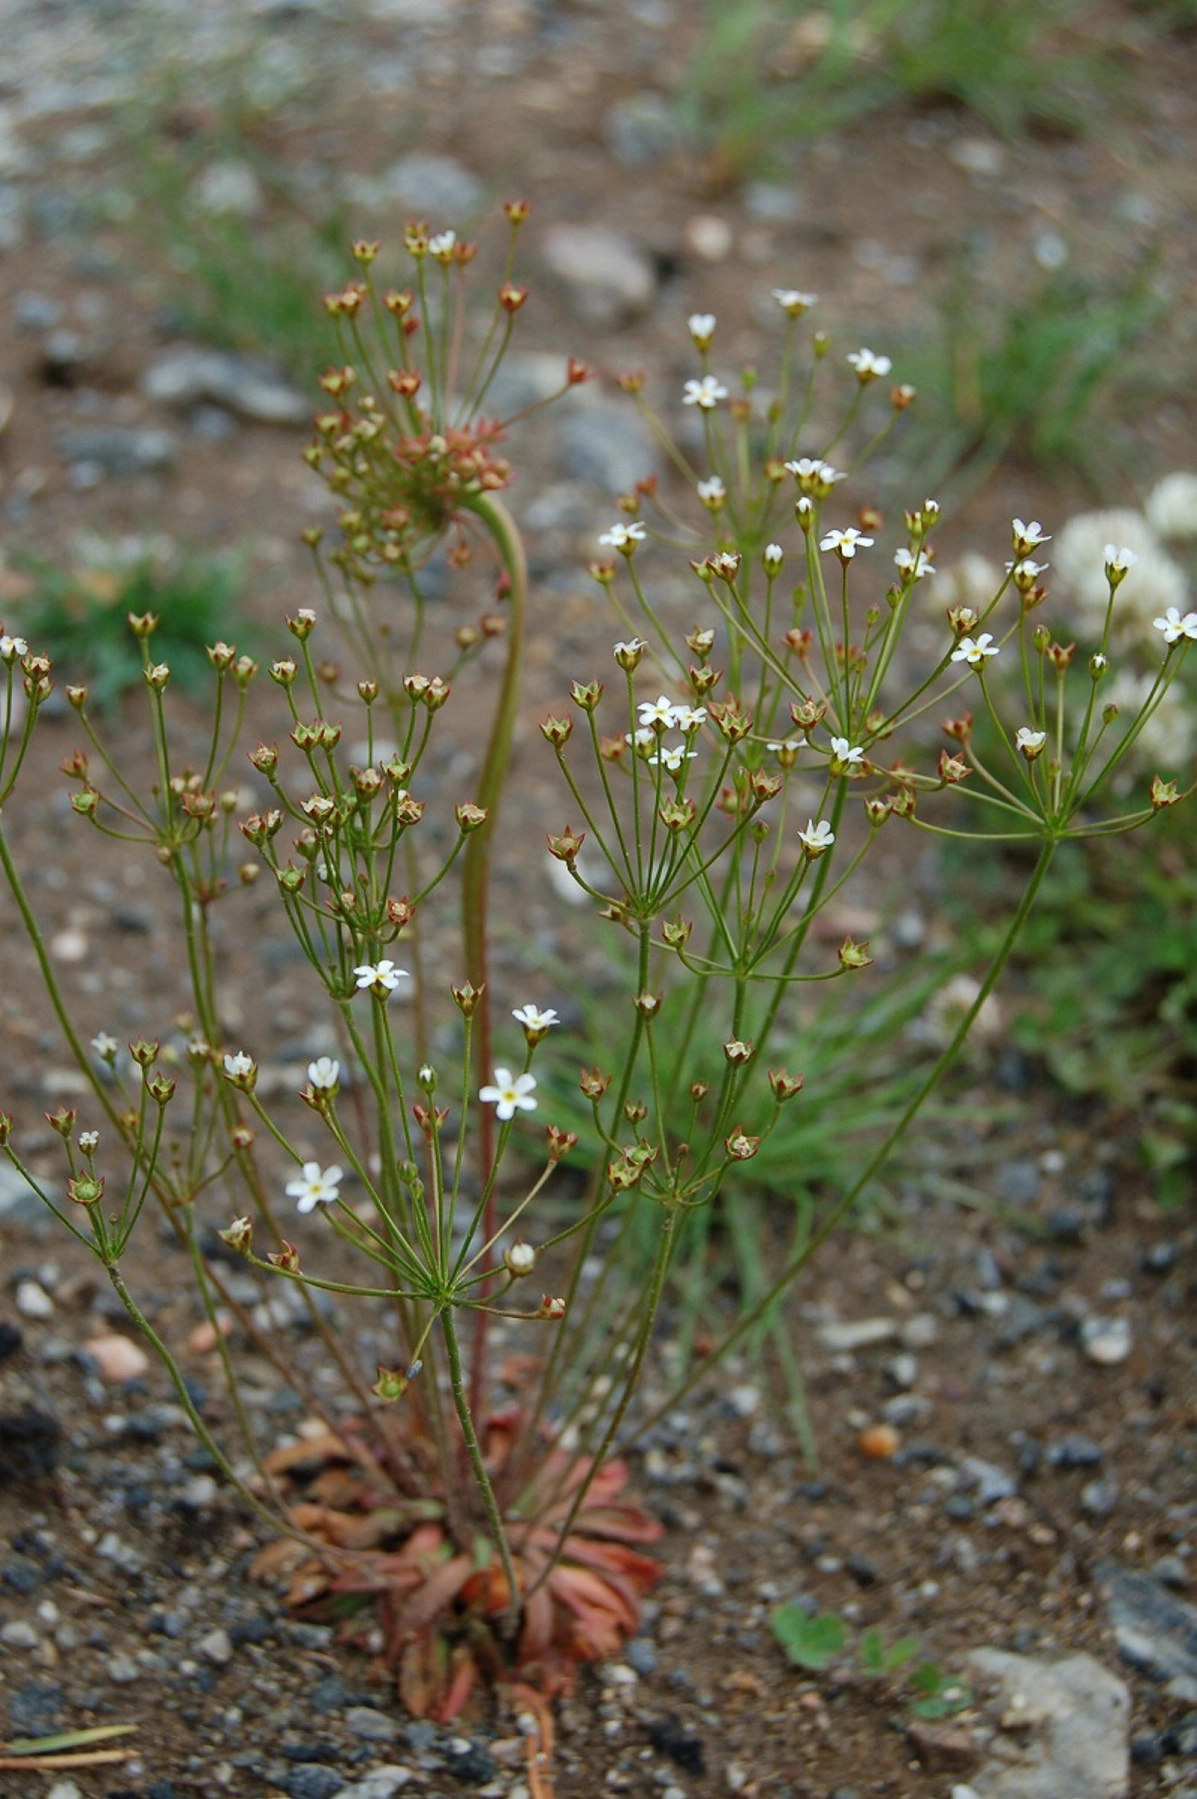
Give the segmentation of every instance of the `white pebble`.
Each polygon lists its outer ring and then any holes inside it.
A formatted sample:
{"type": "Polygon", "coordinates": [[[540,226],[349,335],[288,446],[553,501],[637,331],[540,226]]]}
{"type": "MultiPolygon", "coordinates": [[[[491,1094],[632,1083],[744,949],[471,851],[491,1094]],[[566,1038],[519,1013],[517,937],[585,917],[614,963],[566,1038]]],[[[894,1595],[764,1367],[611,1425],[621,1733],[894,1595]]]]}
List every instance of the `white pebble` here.
{"type": "Polygon", "coordinates": [[[1101,1366],[1111,1366],[1122,1362],[1129,1356],[1132,1345],[1131,1321],[1125,1317],[1108,1317],[1092,1316],[1082,1322],[1080,1335],[1083,1350],[1089,1360],[1101,1366]]]}
{"type": "Polygon", "coordinates": [[[24,1620],[17,1619],[6,1623],[0,1630],[0,1641],[7,1647],[15,1649],[30,1650],[37,1648],[40,1641],[39,1634],[33,1625],[24,1620]]]}
{"type": "Polygon", "coordinates": [[[16,1308],[23,1316],[33,1319],[48,1319],[53,1313],[55,1308],[53,1299],[37,1281],[25,1280],[19,1283],[16,1293],[16,1308]]]}

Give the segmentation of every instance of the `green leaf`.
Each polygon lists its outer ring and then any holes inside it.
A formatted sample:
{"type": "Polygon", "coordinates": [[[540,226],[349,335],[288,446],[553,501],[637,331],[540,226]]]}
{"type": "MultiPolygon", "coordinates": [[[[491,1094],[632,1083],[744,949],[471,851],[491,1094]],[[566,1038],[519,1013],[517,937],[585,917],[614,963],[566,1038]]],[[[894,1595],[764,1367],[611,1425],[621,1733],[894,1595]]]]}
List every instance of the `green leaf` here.
{"type": "Polygon", "coordinates": [[[777,1606],[771,1614],[770,1622],[774,1635],[790,1661],[813,1672],[821,1672],[843,1647],[847,1633],[845,1621],[837,1614],[812,1615],[792,1602],[777,1606]]]}

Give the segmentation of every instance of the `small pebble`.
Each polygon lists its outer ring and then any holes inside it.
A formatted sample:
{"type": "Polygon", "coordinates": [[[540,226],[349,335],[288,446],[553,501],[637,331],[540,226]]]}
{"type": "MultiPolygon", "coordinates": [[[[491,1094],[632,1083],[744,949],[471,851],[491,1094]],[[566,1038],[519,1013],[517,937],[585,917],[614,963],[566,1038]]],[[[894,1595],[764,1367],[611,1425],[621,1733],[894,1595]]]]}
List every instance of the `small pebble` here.
{"type": "Polygon", "coordinates": [[[30,1650],[38,1648],[40,1637],[34,1626],[25,1620],[15,1619],[0,1627],[0,1642],[11,1649],[30,1650]]]}
{"type": "Polygon", "coordinates": [[[142,1377],[149,1370],[149,1358],[145,1351],[130,1339],[118,1334],[92,1338],[84,1345],[84,1352],[95,1364],[101,1378],[112,1383],[123,1383],[142,1377]]]}
{"type": "Polygon", "coordinates": [[[901,1440],[898,1432],[892,1425],[879,1424],[868,1427],[858,1435],[857,1446],[861,1453],[871,1459],[888,1459],[893,1457],[899,1449],[901,1440]]]}
{"type": "Polygon", "coordinates": [[[1114,1366],[1128,1359],[1132,1345],[1132,1333],[1129,1319],[1121,1316],[1094,1316],[1084,1319],[1080,1331],[1081,1344],[1086,1357],[1099,1366],[1114,1366]]]}
{"type": "Polygon", "coordinates": [[[687,249],[700,260],[713,263],[723,262],[730,254],[734,240],[734,236],[731,226],[723,219],[715,215],[704,214],[693,216],[687,220],[684,229],[684,239],[687,249]]]}
{"type": "Polygon", "coordinates": [[[21,1281],[16,1290],[15,1301],[17,1309],[23,1316],[36,1320],[47,1319],[53,1314],[55,1307],[53,1299],[37,1281],[30,1279],[21,1281]]]}
{"type": "Polygon", "coordinates": [[[196,1647],[199,1654],[216,1666],[225,1666],[234,1656],[234,1647],[227,1630],[222,1627],[217,1627],[201,1638],[196,1647]]]}

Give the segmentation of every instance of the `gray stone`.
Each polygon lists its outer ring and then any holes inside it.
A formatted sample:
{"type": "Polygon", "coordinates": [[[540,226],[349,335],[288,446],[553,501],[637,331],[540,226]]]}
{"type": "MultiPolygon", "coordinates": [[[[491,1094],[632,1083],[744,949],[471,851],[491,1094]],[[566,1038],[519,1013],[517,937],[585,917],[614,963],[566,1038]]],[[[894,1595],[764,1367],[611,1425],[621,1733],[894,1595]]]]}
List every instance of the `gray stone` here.
{"type": "Polygon", "coordinates": [[[1128,1789],[1130,1698],[1126,1685],[1087,1653],[1054,1662],[988,1649],[972,1652],[966,1659],[981,1681],[995,1684],[1001,1712],[1000,1728],[991,1741],[988,1759],[970,1781],[979,1799],[1064,1799],[1065,1795],[1085,1795],[1085,1799],[1122,1799],[1128,1789]]]}
{"type": "Polygon", "coordinates": [[[996,1197],[1007,1204],[1021,1206],[1032,1204],[1039,1193],[1041,1182],[1040,1170],[1035,1160],[1028,1158],[1017,1158],[1004,1163],[998,1168],[994,1184],[996,1197]]]}
{"type": "Polygon", "coordinates": [[[106,474],[125,476],[162,471],[172,466],[176,458],[176,444],[173,435],[166,430],[117,426],[97,426],[70,429],[60,433],[56,441],[59,452],[68,463],[94,465],[106,474]]]}
{"type": "Polygon", "coordinates": [[[354,1706],[347,1709],[344,1714],[345,1725],[355,1737],[365,1741],[383,1742],[393,1741],[399,1734],[399,1726],[395,1719],[385,1713],[368,1706],[354,1706]]]}
{"type": "Polygon", "coordinates": [[[1129,1318],[1122,1316],[1103,1317],[1094,1315],[1084,1320],[1081,1326],[1080,1337],[1083,1350],[1089,1360],[1101,1366],[1112,1366],[1122,1362],[1129,1356],[1132,1345],[1132,1331],[1129,1318]]]}
{"type": "Polygon", "coordinates": [[[225,159],[209,164],[198,176],[191,189],[191,198],[201,210],[212,215],[253,218],[262,210],[263,194],[260,181],[249,165],[232,159],[225,159]]]}
{"type": "Polygon", "coordinates": [[[37,1195],[12,1165],[6,1161],[0,1161],[0,1222],[24,1223],[39,1220],[44,1216],[49,1216],[37,1195]]]}
{"type": "Polygon", "coordinates": [[[384,173],[383,182],[389,198],[415,216],[425,218],[433,225],[457,225],[477,210],[484,196],[483,186],[476,176],[455,159],[446,156],[421,152],[411,152],[398,160],[384,173]]]}
{"type": "Polygon", "coordinates": [[[383,1764],[372,1770],[349,1785],[340,1789],[338,1799],[389,1799],[416,1778],[414,1770],[401,1764],[383,1764]]]}
{"type": "Polygon", "coordinates": [[[628,238],[606,227],[564,224],[549,228],[542,241],[541,250],[544,266],[561,287],[572,312],[582,323],[597,329],[613,329],[645,313],[653,302],[657,280],[650,260],[628,238]]]}
{"type": "Polygon", "coordinates": [[[332,1799],[344,1790],[346,1784],[343,1774],[318,1762],[297,1763],[279,1783],[291,1799],[332,1799]]]}
{"type": "Polygon", "coordinates": [[[981,1505],[986,1506],[1017,1496],[1018,1480],[1007,1471],[978,1457],[969,1456],[964,1458],[961,1464],[962,1470],[976,1490],[976,1496],[981,1505]]]}
{"type": "Polygon", "coordinates": [[[1154,1577],[1108,1560],[1098,1564],[1096,1572],[1121,1656],[1132,1666],[1170,1684],[1170,1691],[1189,1702],[1197,1701],[1197,1607],[1169,1592],[1154,1577]]]}
{"type": "Polygon", "coordinates": [[[205,402],[214,403],[253,421],[291,426],[307,422],[313,410],[313,400],[289,384],[276,370],[255,358],[185,345],[173,348],[155,359],[142,376],[141,387],[146,397],[158,403],[182,408],[205,402]]]}
{"type": "Polygon", "coordinates": [[[760,224],[777,225],[794,223],[801,215],[803,210],[802,195],[795,185],[761,181],[747,183],[744,193],[744,205],[748,217],[760,224]]]}
{"type": "Polygon", "coordinates": [[[631,94],[614,102],[607,111],[603,127],[606,143],[615,161],[625,168],[643,168],[660,161],[678,147],[680,135],[674,110],[664,96],[651,89],[631,94]]]}
{"type": "Polygon", "coordinates": [[[557,429],[564,472],[575,480],[593,483],[610,496],[632,488],[636,482],[660,470],[659,452],[629,404],[621,404],[594,397],[561,419],[557,429]]]}

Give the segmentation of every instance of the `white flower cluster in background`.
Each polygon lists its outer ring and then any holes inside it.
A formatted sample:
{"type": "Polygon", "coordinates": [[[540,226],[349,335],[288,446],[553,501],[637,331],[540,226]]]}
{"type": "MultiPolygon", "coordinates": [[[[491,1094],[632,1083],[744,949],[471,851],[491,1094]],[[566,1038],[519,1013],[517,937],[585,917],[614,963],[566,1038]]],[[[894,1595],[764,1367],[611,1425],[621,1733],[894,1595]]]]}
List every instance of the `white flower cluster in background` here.
{"type": "Polygon", "coordinates": [[[1104,626],[1109,591],[1105,571],[1105,545],[1115,543],[1132,551],[1136,559],[1118,589],[1112,624],[1112,641],[1123,647],[1139,646],[1154,658],[1159,636],[1153,620],[1173,607],[1185,615],[1190,603],[1190,587],[1186,569],[1168,548],[1197,540],[1197,475],[1179,471],[1164,477],[1150,493],[1141,511],[1125,508],[1082,514],[1069,521],[1055,538],[1053,565],[1057,595],[1068,604],[1078,626],[1096,635],[1104,626]]]}

